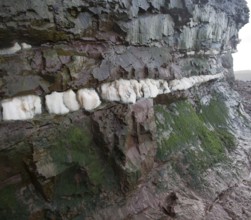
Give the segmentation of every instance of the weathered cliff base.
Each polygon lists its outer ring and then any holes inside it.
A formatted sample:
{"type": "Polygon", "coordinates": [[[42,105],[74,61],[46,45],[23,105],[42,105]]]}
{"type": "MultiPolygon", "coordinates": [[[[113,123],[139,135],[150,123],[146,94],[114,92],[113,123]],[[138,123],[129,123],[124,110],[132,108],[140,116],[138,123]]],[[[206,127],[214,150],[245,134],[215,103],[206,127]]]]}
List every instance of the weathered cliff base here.
{"type": "Polygon", "coordinates": [[[247,103],[242,104],[242,99],[233,88],[234,79],[231,53],[235,51],[239,42],[238,30],[248,22],[249,12],[245,0],[217,1],[177,0],[135,1],[120,0],[98,1],[25,1],[3,0],[0,4],[0,85],[1,114],[0,129],[0,219],[43,220],[71,220],[166,219],[247,220],[251,218],[251,126],[250,115],[246,113],[247,103]]]}

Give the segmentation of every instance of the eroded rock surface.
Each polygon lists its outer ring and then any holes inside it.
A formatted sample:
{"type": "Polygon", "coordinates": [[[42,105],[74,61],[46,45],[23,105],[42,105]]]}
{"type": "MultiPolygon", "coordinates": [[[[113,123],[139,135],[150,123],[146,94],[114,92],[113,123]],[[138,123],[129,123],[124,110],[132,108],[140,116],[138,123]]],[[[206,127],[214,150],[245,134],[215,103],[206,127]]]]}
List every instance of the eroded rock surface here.
{"type": "Polygon", "coordinates": [[[240,93],[242,98],[242,102],[246,112],[251,116],[251,101],[250,103],[251,95],[251,82],[249,81],[241,81],[239,80],[235,82],[235,87],[234,85],[235,90],[239,92],[240,93]]]}
{"type": "Polygon", "coordinates": [[[251,196],[251,139],[249,90],[239,90],[244,96],[244,102],[237,92],[231,87],[234,83],[231,54],[239,43],[238,30],[248,22],[249,14],[245,0],[218,1],[214,0],[138,0],[76,1],[1,0],[0,5],[0,99],[2,103],[0,126],[0,219],[42,220],[46,219],[71,220],[167,219],[251,220],[250,206],[251,196]],[[28,121],[4,121],[12,111],[28,121]],[[34,97],[27,101],[21,97],[34,97]],[[16,105],[22,108],[17,112],[16,105]]]}

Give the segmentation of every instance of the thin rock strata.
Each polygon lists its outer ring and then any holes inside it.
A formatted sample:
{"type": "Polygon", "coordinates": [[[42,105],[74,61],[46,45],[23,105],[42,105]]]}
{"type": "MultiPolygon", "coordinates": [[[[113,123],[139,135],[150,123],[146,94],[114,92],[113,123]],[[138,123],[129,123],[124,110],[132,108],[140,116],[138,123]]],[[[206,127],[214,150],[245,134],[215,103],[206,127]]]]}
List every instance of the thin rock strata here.
{"type": "MultiPolygon", "coordinates": [[[[188,78],[186,77],[179,80],[171,80],[168,87],[168,82],[163,80],[145,79],[139,81],[135,80],[125,80],[121,79],[113,82],[103,84],[100,89],[100,95],[93,89],[82,89],[78,90],[76,95],[73,90],[68,90],[65,92],[53,92],[45,97],[46,108],[49,114],[53,114],[62,115],[79,110],[81,107],[87,111],[92,111],[101,105],[100,96],[101,96],[103,100],[120,102],[126,104],[134,104],[138,100],[144,98],[154,98],[162,94],[167,94],[172,92],[190,89],[193,86],[213,80],[222,78],[224,74],[218,73],[220,74],[212,75],[195,76],[188,78]]],[[[15,97],[11,99],[6,99],[2,101],[3,115],[3,120],[23,120],[32,119],[35,115],[42,114],[42,105],[40,96],[30,95],[25,96],[15,97]]]]}
{"type": "Polygon", "coordinates": [[[0,7],[0,151],[0,219],[39,220],[149,220],[224,220],[228,219],[251,220],[251,159],[250,119],[249,103],[248,86],[239,90],[246,98],[242,99],[232,86],[235,85],[232,54],[240,40],[237,33],[249,21],[249,10],[245,0],[94,0],[42,0],[0,0],[0,7]]]}

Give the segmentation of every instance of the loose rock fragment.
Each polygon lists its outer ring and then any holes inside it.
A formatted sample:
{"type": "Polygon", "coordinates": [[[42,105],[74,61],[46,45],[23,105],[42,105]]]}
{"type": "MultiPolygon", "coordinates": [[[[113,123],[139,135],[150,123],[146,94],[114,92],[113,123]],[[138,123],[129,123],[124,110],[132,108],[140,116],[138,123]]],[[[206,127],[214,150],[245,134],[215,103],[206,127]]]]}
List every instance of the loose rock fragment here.
{"type": "Polygon", "coordinates": [[[159,94],[159,90],[157,81],[152,79],[142,79],[144,80],[140,80],[140,83],[142,87],[143,95],[144,98],[154,98],[159,94]]]}
{"type": "Polygon", "coordinates": [[[101,96],[104,100],[111,101],[120,101],[120,97],[118,93],[117,89],[114,85],[114,82],[110,83],[104,83],[101,87],[101,96]]]}
{"type": "Polygon", "coordinates": [[[158,84],[159,94],[167,94],[171,92],[167,81],[163,80],[158,80],[158,84]]]}
{"type": "Polygon", "coordinates": [[[130,80],[131,85],[136,95],[136,98],[139,99],[143,97],[142,86],[137,80],[130,80]]]}
{"type": "Polygon", "coordinates": [[[32,119],[35,115],[40,114],[41,114],[42,110],[41,109],[41,100],[39,96],[31,95],[26,95],[28,96],[23,96],[17,97],[10,99],[6,99],[2,101],[3,115],[3,120],[23,120],[32,119]]]}
{"type": "Polygon", "coordinates": [[[72,91],[74,90],[69,90],[63,93],[63,101],[66,107],[71,111],[75,111],[79,110],[80,107],[78,102],[77,99],[75,92],[72,91]]]}
{"type": "Polygon", "coordinates": [[[192,87],[197,84],[199,84],[215,79],[222,78],[223,76],[223,74],[221,73],[213,75],[206,75],[196,76],[188,77],[190,78],[185,77],[179,80],[173,80],[169,83],[171,90],[171,91],[175,91],[186,90],[192,87]]]}
{"type": "Polygon", "coordinates": [[[33,47],[31,45],[24,42],[25,43],[21,43],[22,50],[23,49],[31,49],[33,47]]]}
{"type": "Polygon", "coordinates": [[[78,89],[77,96],[81,107],[88,111],[90,111],[98,107],[101,103],[100,99],[97,93],[94,89],[80,89],[79,91],[78,89]]]}
{"type": "Polygon", "coordinates": [[[58,114],[60,115],[65,114],[69,112],[69,109],[65,106],[63,97],[64,95],[64,93],[54,92],[49,95],[46,95],[46,106],[49,113],[54,114],[58,114]]]}
{"type": "Polygon", "coordinates": [[[13,47],[8,48],[4,49],[1,49],[0,51],[0,55],[9,55],[14,54],[20,50],[21,50],[21,46],[16,42],[13,47]]]}
{"type": "Polygon", "coordinates": [[[121,79],[117,81],[115,81],[115,87],[116,87],[122,103],[135,103],[136,101],[136,94],[134,90],[130,80],[125,80],[121,79]]]}

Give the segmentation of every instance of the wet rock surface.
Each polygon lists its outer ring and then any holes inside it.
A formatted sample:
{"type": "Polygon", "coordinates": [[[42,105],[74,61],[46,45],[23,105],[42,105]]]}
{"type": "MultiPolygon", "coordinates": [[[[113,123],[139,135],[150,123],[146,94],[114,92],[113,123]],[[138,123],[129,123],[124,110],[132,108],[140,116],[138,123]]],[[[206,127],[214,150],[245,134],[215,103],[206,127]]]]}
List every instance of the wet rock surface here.
{"type": "MultiPolygon", "coordinates": [[[[132,1],[124,0],[90,1],[54,1],[2,0],[0,4],[0,100],[21,96],[32,95],[43,97],[54,92],[76,91],[92,88],[98,90],[102,85],[119,80],[143,80],[148,79],[168,81],[200,76],[223,74],[223,78],[192,87],[184,81],[187,89],[149,97],[144,97],[133,104],[125,104],[115,101],[111,102],[101,97],[102,104],[94,110],[90,111],[69,105],[77,110],[66,115],[42,114],[28,121],[4,121],[0,117],[0,219],[42,220],[119,219],[178,219],[182,220],[189,219],[231,219],[246,220],[250,219],[251,182],[250,95],[249,83],[233,82],[232,58],[231,53],[237,48],[239,29],[248,22],[248,9],[245,0],[218,1],[176,0],[132,1]],[[13,52],[13,46],[18,44],[23,47],[13,52]]],[[[41,109],[45,113],[46,103],[42,98],[41,109]]]]}

